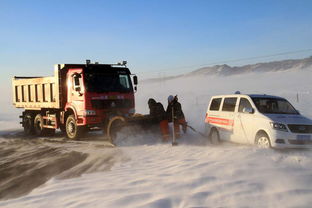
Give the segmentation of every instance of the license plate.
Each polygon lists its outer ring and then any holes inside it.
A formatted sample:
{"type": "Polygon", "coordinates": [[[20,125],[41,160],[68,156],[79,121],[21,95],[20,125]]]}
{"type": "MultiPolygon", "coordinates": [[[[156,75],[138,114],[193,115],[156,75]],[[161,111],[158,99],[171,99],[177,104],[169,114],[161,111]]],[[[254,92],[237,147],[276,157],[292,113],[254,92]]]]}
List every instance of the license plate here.
{"type": "Polygon", "coordinates": [[[297,140],[302,140],[307,141],[311,140],[311,135],[297,135],[297,140]]]}

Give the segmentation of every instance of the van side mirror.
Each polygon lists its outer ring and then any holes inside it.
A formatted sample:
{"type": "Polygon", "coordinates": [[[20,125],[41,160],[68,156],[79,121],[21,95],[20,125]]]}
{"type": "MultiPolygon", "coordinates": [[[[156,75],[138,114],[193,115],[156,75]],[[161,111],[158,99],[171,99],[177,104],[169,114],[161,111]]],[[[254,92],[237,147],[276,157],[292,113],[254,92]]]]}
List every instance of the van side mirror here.
{"type": "Polygon", "coordinates": [[[133,79],[134,85],[137,85],[138,84],[138,80],[137,76],[134,76],[133,79]]]}
{"type": "Polygon", "coordinates": [[[243,113],[252,114],[254,113],[254,109],[253,108],[245,107],[243,109],[243,113]]]}

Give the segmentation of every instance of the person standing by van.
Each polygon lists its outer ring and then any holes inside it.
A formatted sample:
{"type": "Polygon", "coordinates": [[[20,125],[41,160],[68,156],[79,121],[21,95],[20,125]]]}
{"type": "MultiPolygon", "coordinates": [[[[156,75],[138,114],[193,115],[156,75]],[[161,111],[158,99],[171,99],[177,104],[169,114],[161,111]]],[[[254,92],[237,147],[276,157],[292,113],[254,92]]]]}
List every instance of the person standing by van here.
{"type": "Polygon", "coordinates": [[[166,111],[168,119],[169,122],[173,122],[174,128],[174,133],[176,138],[178,138],[181,136],[180,131],[180,124],[182,127],[182,129],[184,133],[186,133],[187,127],[187,123],[185,119],[184,113],[183,113],[181,104],[178,102],[178,98],[179,97],[170,95],[168,98],[168,105],[166,111]]]}

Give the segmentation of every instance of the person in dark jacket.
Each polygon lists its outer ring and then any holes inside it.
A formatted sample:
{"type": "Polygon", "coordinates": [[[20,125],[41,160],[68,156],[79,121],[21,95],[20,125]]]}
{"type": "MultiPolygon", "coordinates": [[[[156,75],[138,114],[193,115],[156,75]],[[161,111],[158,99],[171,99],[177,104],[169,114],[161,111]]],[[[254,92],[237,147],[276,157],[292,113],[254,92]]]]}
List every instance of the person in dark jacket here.
{"type": "Polygon", "coordinates": [[[161,132],[163,139],[163,141],[165,141],[169,140],[169,129],[168,122],[167,118],[166,113],[163,106],[160,102],[156,102],[153,98],[150,98],[148,101],[148,105],[150,110],[150,114],[149,115],[151,118],[153,123],[159,123],[161,132]]]}
{"type": "Polygon", "coordinates": [[[186,133],[187,127],[187,123],[185,119],[184,113],[183,113],[181,104],[178,102],[178,98],[179,97],[170,95],[168,98],[168,104],[166,112],[167,113],[168,121],[169,122],[173,122],[174,128],[175,137],[178,138],[180,137],[180,124],[182,127],[182,129],[184,133],[186,133]]]}

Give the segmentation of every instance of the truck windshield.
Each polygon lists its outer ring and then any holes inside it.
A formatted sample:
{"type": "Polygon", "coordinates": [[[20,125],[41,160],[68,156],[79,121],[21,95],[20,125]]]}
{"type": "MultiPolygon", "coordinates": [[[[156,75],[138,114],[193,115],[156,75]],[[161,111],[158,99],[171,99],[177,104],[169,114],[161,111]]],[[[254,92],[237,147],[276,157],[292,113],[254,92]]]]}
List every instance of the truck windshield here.
{"type": "Polygon", "coordinates": [[[298,112],[296,110],[287,100],[279,98],[264,98],[258,97],[256,98],[252,98],[252,99],[256,106],[259,111],[260,112],[264,114],[298,114],[298,112]]]}
{"type": "Polygon", "coordinates": [[[86,73],[85,76],[86,90],[89,92],[130,92],[132,91],[132,87],[130,79],[128,74],[113,74],[93,73],[86,73]]]}

